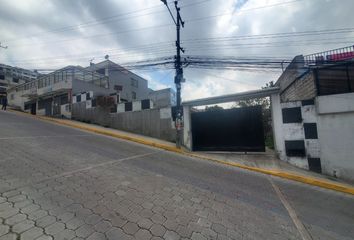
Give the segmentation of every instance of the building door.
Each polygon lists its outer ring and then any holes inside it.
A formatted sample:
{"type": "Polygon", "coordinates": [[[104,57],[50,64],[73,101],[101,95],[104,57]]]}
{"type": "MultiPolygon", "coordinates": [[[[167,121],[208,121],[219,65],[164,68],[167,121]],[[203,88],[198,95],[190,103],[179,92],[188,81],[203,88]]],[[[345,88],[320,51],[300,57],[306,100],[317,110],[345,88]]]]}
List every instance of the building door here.
{"type": "Polygon", "coordinates": [[[55,97],[53,101],[53,116],[57,116],[61,115],[61,97],[55,97]]]}
{"type": "Polygon", "coordinates": [[[36,114],[36,110],[37,106],[36,101],[32,101],[34,100],[27,102],[24,103],[24,108],[25,110],[30,112],[33,116],[34,115],[36,114]]]}
{"type": "Polygon", "coordinates": [[[52,102],[49,98],[48,100],[46,100],[44,104],[45,114],[47,116],[51,116],[52,114],[52,102]]]}
{"type": "Polygon", "coordinates": [[[36,115],[36,107],[37,109],[36,103],[32,103],[31,106],[31,113],[32,115],[36,115]]]}
{"type": "Polygon", "coordinates": [[[236,108],[224,110],[218,110],[199,112],[195,112],[191,114],[193,150],[196,151],[226,151],[249,152],[265,152],[265,144],[263,128],[262,111],[262,106],[253,106],[255,107],[236,108]]]}

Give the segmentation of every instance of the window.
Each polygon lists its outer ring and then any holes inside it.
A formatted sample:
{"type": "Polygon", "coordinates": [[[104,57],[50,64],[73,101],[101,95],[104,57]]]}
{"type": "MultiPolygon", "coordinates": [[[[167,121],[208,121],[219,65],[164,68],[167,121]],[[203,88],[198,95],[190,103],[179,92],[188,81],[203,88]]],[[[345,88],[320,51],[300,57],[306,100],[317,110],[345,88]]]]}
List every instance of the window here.
{"type": "Polygon", "coordinates": [[[55,75],[56,74],[51,74],[50,76],[49,74],[49,79],[50,77],[51,81],[55,83],[59,81],[58,80],[55,75]]]}
{"type": "Polygon", "coordinates": [[[41,80],[38,80],[38,88],[43,88],[43,79],[39,79],[41,80]]]}
{"type": "Polygon", "coordinates": [[[16,83],[20,82],[19,81],[19,78],[13,78],[13,82],[16,83]]]}
{"type": "Polygon", "coordinates": [[[63,105],[67,104],[68,102],[68,94],[63,94],[65,95],[60,96],[60,104],[63,105]]]}
{"type": "Polygon", "coordinates": [[[138,85],[138,80],[131,78],[131,86],[136,87],[137,89],[138,85]]]}
{"type": "Polygon", "coordinates": [[[306,156],[306,154],[304,140],[293,140],[291,141],[285,141],[285,143],[286,155],[290,157],[302,157],[306,156]]]}
{"type": "Polygon", "coordinates": [[[5,79],[5,75],[0,75],[0,79],[3,80],[5,79]]]}
{"type": "Polygon", "coordinates": [[[122,91],[123,90],[123,86],[121,85],[115,85],[114,88],[114,90],[118,91],[122,91]]]}
{"type": "Polygon", "coordinates": [[[125,104],[125,112],[132,111],[132,102],[128,102],[126,103],[125,104]]]}
{"type": "Polygon", "coordinates": [[[61,71],[59,72],[58,73],[58,79],[59,83],[61,81],[63,81],[63,72],[61,71]]]}
{"type": "Polygon", "coordinates": [[[132,94],[132,99],[135,100],[136,100],[136,92],[133,91],[132,94]]]}
{"type": "Polygon", "coordinates": [[[283,123],[300,123],[302,122],[302,118],[301,107],[296,107],[292,108],[286,108],[282,109],[283,123]]]}
{"type": "Polygon", "coordinates": [[[96,72],[101,74],[105,75],[105,68],[100,69],[96,70],[96,72]]]}

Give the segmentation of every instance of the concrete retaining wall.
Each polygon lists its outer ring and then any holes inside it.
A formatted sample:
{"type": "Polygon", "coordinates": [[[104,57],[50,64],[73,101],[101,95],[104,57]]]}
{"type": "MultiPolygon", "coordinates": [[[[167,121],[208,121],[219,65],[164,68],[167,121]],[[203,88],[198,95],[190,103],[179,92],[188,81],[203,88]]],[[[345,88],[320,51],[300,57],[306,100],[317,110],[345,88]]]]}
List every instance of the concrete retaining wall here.
{"type": "MultiPolygon", "coordinates": [[[[97,124],[103,126],[125,131],[148,136],[172,142],[175,141],[175,129],[173,128],[172,115],[166,116],[167,109],[149,109],[140,111],[117,113],[109,113],[109,109],[106,109],[99,107],[86,108],[86,102],[81,103],[75,103],[72,107],[72,119],[97,124]]],[[[168,112],[171,112],[170,107],[168,112]]]]}

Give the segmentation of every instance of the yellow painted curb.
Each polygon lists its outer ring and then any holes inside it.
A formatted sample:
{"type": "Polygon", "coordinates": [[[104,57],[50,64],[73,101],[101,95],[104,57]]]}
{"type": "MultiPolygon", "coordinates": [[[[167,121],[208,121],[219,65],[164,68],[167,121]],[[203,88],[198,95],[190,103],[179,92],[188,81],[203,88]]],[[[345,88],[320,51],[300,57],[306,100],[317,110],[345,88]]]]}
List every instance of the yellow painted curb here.
{"type": "Polygon", "coordinates": [[[210,161],[221,164],[261,173],[278,177],[299,182],[319,187],[336,191],[349,194],[354,195],[354,187],[347,186],[339,183],[336,183],[316,178],[304,176],[282,171],[276,170],[271,170],[248,166],[236,163],[230,162],[225,161],[189,152],[179,149],[175,147],[150,141],[143,139],[122,134],[115,133],[108,130],[97,129],[90,127],[77,124],[63,120],[48,117],[40,116],[34,116],[27,113],[23,113],[32,117],[47,121],[53,122],[58,124],[80,129],[104,135],[122,139],[158,148],[169,151],[204,160],[210,161]]]}
{"type": "Polygon", "coordinates": [[[354,187],[347,186],[339,183],[335,183],[331,182],[321,179],[310,177],[295,174],[287,172],[276,170],[271,170],[248,166],[236,163],[229,162],[217,159],[207,157],[196,154],[190,153],[183,153],[183,154],[215,162],[222,164],[239,168],[257,172],[278,177],[299,182],[323,188],[332,190],[349,194],[354,195],[354,187]]]}
{"type": "Polygon", "coordinates": [[[43,116],[37,118],[59,124],[68,126],[100,134],[109,136],[126,140],[131,141],[138,143],[155,147],[170,151],[181,153],[183,151],[179,149],[175,147],[149,141],[147,141],[144,139],[133,137],[126,135],[113,132],[112,132],[108,130],[97,129],[82,125],[59,120],[60,119],[55,119],[47,117],[41,117],[43,116]]]}

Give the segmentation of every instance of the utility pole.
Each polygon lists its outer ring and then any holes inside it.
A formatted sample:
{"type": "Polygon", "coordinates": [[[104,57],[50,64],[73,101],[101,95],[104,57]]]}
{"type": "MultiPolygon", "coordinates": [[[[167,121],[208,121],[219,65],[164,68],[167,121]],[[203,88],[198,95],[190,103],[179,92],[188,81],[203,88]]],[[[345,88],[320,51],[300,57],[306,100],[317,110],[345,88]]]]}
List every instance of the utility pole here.
{"type": "Polygon", "coordinates": [[[180,30],[181,26],[184,27],[184,23],[180,15],[180,9],[178,6],[178,1],[174,1],[174,3],[177,15],[177,19],[175,19],[167,3],[167,0],[161,0],[166,6],[176,26],[177,37],[176,46],[177,53],[175,57],[175,65],[176,73],[174,81],[176,86],[177,95],[176,108],[176,146],[177,148],[181,148],[182,139],[183,119],[182,115],[183,111],[182,107],[181,106],[181,83],[185,81],[183,77],[183,72],[181,60],[181,50],[184,54],[184,49],[181,47],[180,42],[180,30]]]}
{"type": "Polygon", "coordinates": [[[7,46],[3,46],[0,41],[0,48],[7,49],[9,47],[7,46]]]}

